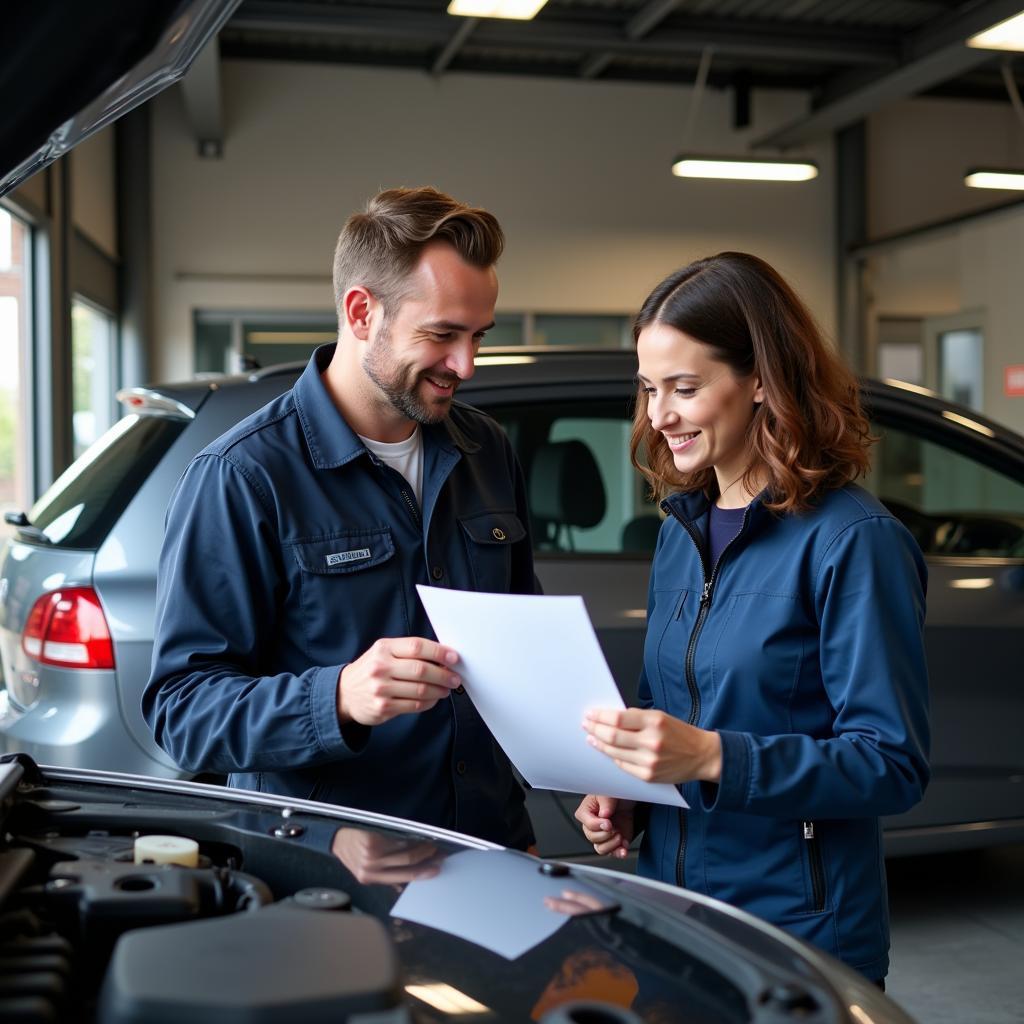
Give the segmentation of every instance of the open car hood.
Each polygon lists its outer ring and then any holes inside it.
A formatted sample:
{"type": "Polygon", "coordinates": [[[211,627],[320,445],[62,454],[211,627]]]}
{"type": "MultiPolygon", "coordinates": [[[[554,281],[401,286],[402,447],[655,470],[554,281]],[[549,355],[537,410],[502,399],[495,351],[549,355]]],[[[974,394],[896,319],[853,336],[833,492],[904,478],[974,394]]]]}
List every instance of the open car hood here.
{"type": "Polygon", "coordinates": [[[6,98],[0,132],[0,197],[88,137],[183,76],[200,50],[228,19],[241,0],[104,0],[103,4],[75,0],[49,0],[45,3],[24,3],[4,6],[4,35],[0,47],[0,94],[6,98]]]}
{"type": "MultiPolygon", "coordinates": [[[[13,957],[38,1003],[39,1020],[132,1024],[321,1022],[536,1021],[542,1024],[637,1024],[644,1019],[673,1024],[864,1024],[912,1024],[894,1003],[850,969],[762,922],[714,900],[607,870],[547,861],[457,834],[368,812],[211,786],[80,770],[40,768],[22,754],[0,758],[0,976],[9,977],[13,957]],[[189,863],[160,863],[159,849],[191,846],[189,863]]],[[[8,994],[0,988],[0,1020],[8,994]]]]}

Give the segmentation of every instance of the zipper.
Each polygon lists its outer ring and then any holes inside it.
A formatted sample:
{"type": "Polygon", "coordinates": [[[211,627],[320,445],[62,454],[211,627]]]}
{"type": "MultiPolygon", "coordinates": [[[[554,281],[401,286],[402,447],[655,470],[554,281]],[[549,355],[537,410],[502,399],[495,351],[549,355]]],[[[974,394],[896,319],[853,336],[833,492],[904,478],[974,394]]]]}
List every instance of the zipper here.
{"type": "MultiPolygon", "coordinates": [[[[749,505],[745,511],[739,530],[727,544],[709,573],[704,544],[690,521],[678,515],[667,501],[662,501],[661,509],[671,515],[684,527],[696,547],[701,563],[704,582],[697,617],[689,639],[684,663],[686,683],[691,700],[691,711],[686,723],[696,726],[700,716],[701,708],[700,693],[697,685],[694,664],[696,647],[711,605],[714,587],[723,558],[745,529],[749,515],[749,505]]],[[[684,887],[685,875],[685,856],[688,838],[688,824],[685,810],[680,808],[678,812],[680,835],[679,846],[676,857],[675,874],[677,886],[684,887]]]]}
{"type": "Polygon", "coordinates": [[[808,858],[810,869],[813,900],[813,912],[822,912],[825,908],[825,884],[823,860],[819,842],[815,832],[815,823],[811,821],[802,821],[803,838],[807,844],[808,858]]]}
{"type": "Polygon", "coordinates": [[[416,504],[407,490],[403,488],[401,491],[401,495],[412,516],[414,521],[418,527],[421,525],[421,519],[419,511],[416,504]]]}
{"type": "Polygon", "coordinates": [[[377,456],[373,452],[368,452],[371,461],[387,476],[391,475],[399,484],[400,495],[418,528],[422,523],[420,512],[417,505],[406,487],[407,479],[398,471],[387,465],[377,456]]]}

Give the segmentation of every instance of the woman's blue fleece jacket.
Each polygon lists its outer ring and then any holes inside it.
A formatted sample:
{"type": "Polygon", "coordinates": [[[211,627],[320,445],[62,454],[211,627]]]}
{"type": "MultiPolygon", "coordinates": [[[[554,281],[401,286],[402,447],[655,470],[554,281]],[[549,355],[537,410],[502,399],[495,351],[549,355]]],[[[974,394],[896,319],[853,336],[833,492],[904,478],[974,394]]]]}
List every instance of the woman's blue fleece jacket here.
{"type": "Polygon", "coordinates": [[[871,978],[883,978],[888,968],[889,933],[885,875],[879,816],[902,813],[920,800],[928,780],[928,690],[922,632],[925,609],[926,566],[910,533],[872,496],[853,484],[827,494],[809,513],[776,516],[755,499],[738,534],[713,567],[706,564],[704,549],[708,502],[701,494],[674,494],[662,504],[668,516],[661,530],[652,570],[641,701],[702,728],[720,732],[723,756],[720,784],[688,783],[680,787],[691,809],[651,806],[640,857],[640,874],[681,885],[739,906],[825,949],[871,978]]]}

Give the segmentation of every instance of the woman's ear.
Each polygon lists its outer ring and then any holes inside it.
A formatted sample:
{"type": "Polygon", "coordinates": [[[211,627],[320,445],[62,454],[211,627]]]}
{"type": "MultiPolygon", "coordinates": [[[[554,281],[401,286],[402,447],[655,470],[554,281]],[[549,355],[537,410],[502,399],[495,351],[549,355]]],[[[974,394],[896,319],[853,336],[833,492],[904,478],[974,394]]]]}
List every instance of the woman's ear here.
{"type": "Polygon", "coordinates": [[[754,404],[762,404],[764,400],[764,388],[760,376],[755,375],[755,381],[756,385],[753,393],[752,400],[754,404]]]}

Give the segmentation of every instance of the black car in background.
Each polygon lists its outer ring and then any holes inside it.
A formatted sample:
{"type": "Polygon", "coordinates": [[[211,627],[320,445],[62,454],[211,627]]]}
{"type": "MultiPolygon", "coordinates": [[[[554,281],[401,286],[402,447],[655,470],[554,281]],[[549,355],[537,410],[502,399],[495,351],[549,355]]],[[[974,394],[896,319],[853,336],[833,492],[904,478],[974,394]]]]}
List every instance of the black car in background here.
{"type": "MultiPolygon", "coordinates": [[[[126,416],[72,466],[18,523],[0,563],[0,646],[5,690],[0,690],[0,750],[25,752],[41,763],[176,777],[179,770],[154,744],[139,708],[152,648],[156,571],[164,511],[172,488],[190,458],[223,431],[292,385],[302,367],[288,364],[238,376],[121,392],[126,416]]],[[[1024,757],[1019,739],[1024,700],[1019,664],[1024,626],[1024,439],[974,413],[899,382],[864,381],[863,392],[879,441],[866,485],[906,524],[924,551],[930,570],[926,640],[932,699],[932,782],[921,805],[885,822],[888,853],[917,852],[1024,839],[1024,757]]],[[[642,648],[649,563],[660,521],[628,459],[636,355],[629,351],[545,348],[484,349],[475,376],[460,389],[459,398],[492,414],[506,428],[527,475],[538,577],[549,594],[582,594],[626,703],[634,698],[642,648]]],[[[533,791],[528,798],[543,855],[585,857],[589,852],[572,817],[578,797],[533,791]]]]}

